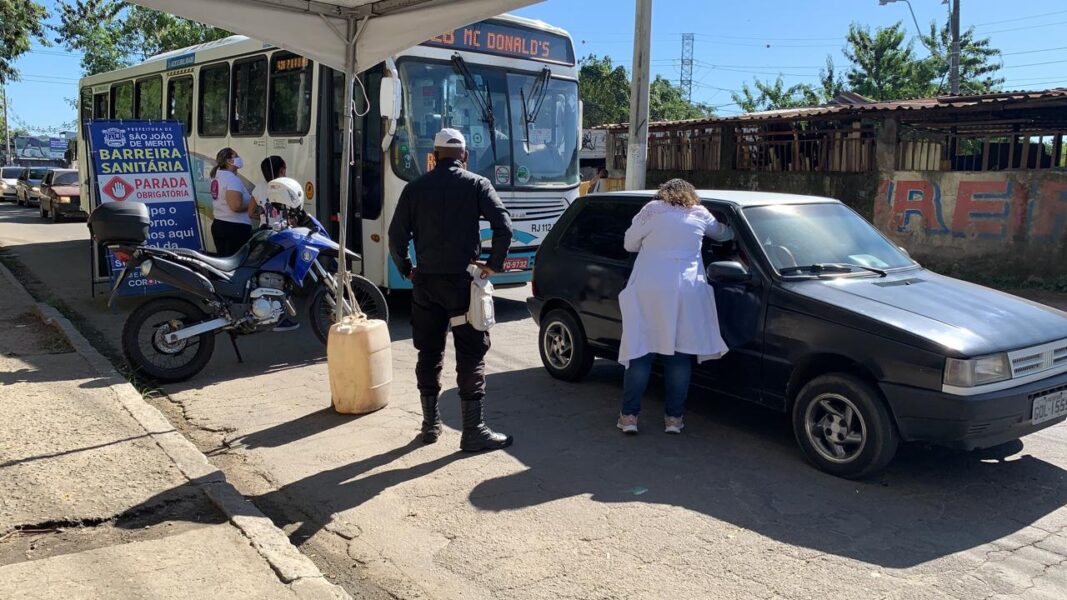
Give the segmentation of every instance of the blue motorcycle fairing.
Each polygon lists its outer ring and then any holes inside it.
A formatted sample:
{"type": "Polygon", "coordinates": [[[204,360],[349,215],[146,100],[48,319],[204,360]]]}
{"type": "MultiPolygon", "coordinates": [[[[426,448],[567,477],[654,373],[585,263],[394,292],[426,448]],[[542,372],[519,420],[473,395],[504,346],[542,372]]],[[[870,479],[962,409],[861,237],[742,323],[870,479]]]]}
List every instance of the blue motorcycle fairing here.
{"type": "Polygon", "coordinates": [[[281,247],[285,250],[273,257],[262,265],[261,270],[286,273],[297,285],[302,287],[307,275],[318,256],[324,250],[338,251],[339,246],[328,237],[319,232],[313,232],[307,228],[300,227],[285,229],[270,234],[266,240],[281,247]]]}

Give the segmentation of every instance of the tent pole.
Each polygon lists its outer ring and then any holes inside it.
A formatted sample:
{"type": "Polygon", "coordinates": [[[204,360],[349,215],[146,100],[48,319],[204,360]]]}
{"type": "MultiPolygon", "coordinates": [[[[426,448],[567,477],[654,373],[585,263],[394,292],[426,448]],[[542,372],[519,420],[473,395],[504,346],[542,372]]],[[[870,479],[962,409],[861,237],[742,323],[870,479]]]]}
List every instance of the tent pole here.
{"type": "Polygon", "coordinates": [[[347,242],[349,211],[350,183],[350,173],[352,154],[352,137],[353,129],[352,108],[356,62],[357,18],[353,15],[348,15],[346,26],[345,86],[343,113],[342,141],[343,140],[340,175],[339,251],[336,290],[336,319],[339,323],[346,313],[345,308],[347,304],[346,293],[348,287],[347,242]]]}

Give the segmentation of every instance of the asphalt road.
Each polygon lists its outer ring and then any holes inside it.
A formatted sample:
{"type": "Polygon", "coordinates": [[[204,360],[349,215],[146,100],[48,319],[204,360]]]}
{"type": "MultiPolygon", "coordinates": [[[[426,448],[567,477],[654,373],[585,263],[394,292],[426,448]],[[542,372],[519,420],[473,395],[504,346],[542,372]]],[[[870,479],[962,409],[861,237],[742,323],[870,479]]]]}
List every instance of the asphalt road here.
{"type": "MultiPolygon", "coordinates": [[[[391,404],[379,412],[358,418],[331,412],[324,352],[308,329],[241,340],[246,361],[239,365],[223,337],[207,370],[194,380],[163,389],[173,404],[171,414],[253,502],[270,515],[321,568],[357,595],[389,594],[403,598],[1064,598],[1067,588],[1067,426],[1060,425],[1029,437],[1006,457],[906,445],[884,476],[863,483],[836,479],[812,469],[802,460],[784,416],[693,392],[684,436],[661,434],[662,398],[655,395],[646,406],[643,434],[629,439],[615,431],[622,369],[600,360],[585,383],[568,385],[549,378],[538,363],[535,328],[522,303],[525,289],[502,292],[489,360],[488,422],[517,438],[507,451],[472,456],[458,453],[459,402],[452,388],[442,398],[446,433],[437,445],[424,446],[416,441],[419,413],[405,296],[392,297],[394,378],[391,404]]],[[[61,298],[103,345],[116,346],[126,304],[112,312],[90,297],[85,224],[46,225],[31,211],[0,204],[0,240],[6,260],[16,259],[34,292],[61,298]]],[[[450,358],[444,376],[452,378],[450,358]]]]}

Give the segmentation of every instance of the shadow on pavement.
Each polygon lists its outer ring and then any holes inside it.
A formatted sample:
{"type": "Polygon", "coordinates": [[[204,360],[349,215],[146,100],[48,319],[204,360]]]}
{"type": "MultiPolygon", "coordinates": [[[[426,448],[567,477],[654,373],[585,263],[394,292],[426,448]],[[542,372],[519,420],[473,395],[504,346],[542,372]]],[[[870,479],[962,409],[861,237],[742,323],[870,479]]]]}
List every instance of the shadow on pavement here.
{"type": "MultiPolygon", "coordinates": [[[[468,496],[477,509],[508,512],[582,494],[603,503],[657,503],[689,509],[785,543],[892,568],[909,567],[997,540],[1020,530],[1067,504],[1067,471],[1027,454],[1004,460],[989,459],[990,453],[964,453],[922,446],[904,446],[889,470],[876,481],[854,482],[823,474],[804,463],[786,417],[754,406],[704,398],[694,389],[684,436],[663,434],[661,397],[646,403],[641,419],[642,433],[634,438],[621,435],[614,427],[622,369],[600,364],[582,385],[559,385],[560,394],[493,393],[489,425],[516,436],[516,443],[506,451],[528,467],[523,472],[478,483],[468,496]]],[[[545,389],[545,374],[539,368],[490,375],[490,390],[545,389]]]]}

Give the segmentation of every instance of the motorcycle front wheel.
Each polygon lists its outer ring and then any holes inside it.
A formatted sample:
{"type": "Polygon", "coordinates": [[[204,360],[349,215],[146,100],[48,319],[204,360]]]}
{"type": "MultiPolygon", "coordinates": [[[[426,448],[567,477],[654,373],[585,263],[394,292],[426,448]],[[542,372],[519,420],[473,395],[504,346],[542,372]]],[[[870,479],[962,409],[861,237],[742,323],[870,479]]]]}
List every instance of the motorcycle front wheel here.
{"type": "Polygon", "coordinates": [[[167,334],[201,322],[207,318],[204,312],[188,301],[176,298],[159,298],[145,303],[135,310],[126,321],[122,335],[123,353],[134,372],[156,381],[167,383],[183,381],[199,373],[211,359],[215,345],[215,332],[209,332],[170,344],[163,338],[167,334]]]}
{"type": "MultiPolygon", "coordinates": [[[[309,306],[311,327],[318,338],[325,346],[327,342],[330,328],[335,321],[336,298],[333,292],[324,284],[318,287],[309,306]]],[[[359,275],[352,275],[351,286],[357,302],[362,312],[366,313],[369,319],[389,321],[389,308],[384,295],[379,288],[369,280],[359,275]]]]}

